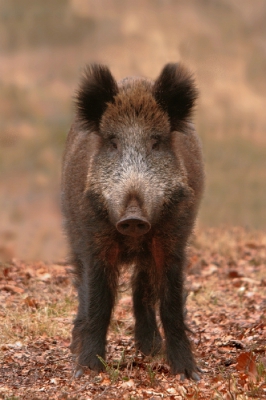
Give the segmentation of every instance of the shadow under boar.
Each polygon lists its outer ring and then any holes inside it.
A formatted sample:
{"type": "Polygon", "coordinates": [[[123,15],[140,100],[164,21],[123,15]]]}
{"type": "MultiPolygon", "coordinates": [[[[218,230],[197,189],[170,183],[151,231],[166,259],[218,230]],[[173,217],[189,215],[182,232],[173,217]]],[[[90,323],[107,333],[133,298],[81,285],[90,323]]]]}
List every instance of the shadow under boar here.
{"type": "Polygon", "coordinates": [[[136,348],[146,355],[154,355],[161,349],[162,339],[156,323],[156,306],[158,302],[165,337],[167,358],[173,374],[181,373],[188,378],[199,379],[197,368],[186,332],[187,328],[184,319],[184,303],[183,272],[186,255],[186,244],[193,227],[202,192],[204,178],[201,148],[198,137],[190,120],[197,94],[193,78],[188,70],[180,64],[167,64],[155,81],[139,78],[127,78],[117,83],[106,66],[94,64],[86,68],[76,99],[76,117],[67,139],[62,172],[62,205],[65,227],[71,251],[71,261],[74,267],[79,303],[77,316],[74,322],[71,349],[78,357],[77,377],[82,373],[82,365],[98,371],[104,367],[98,356],[104,358],[107,332],[116,295],[120,266],[134,266],[132,282],[136,348]]]}

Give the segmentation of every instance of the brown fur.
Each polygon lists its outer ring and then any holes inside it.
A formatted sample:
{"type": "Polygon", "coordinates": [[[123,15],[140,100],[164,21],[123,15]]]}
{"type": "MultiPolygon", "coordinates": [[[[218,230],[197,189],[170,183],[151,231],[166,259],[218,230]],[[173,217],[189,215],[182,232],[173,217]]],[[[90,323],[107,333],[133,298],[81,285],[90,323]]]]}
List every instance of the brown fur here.
{"type": "Polygon", "coordinates": [[[161,340],[155,319],[155,303],[159,300],[161,316],[165,332],[167,357],[175,374],[179,372],[196,379],[196,368],[185,331],[183,312],[183,268],[185,260],[185,247],[193,226],[202,193],[204,177],[200,142],[190,119],[197,94],[193,79],[182,65],[168,64],[155,82],[140,78],[126,79],[117,84],[106,67],[94,65],[87,69],[77,96],[77,115],[68,136],[63,162],[62,181],[62,206],[79,296],[79,309],[73,332],[72,350],[79,356],[78,363],[98,370],[102,367],[96,355],[104,356],[105,338],[114,301],[120,265],[134,264],[136,268],[133,277],[133,296],[136,321],[135,338],[137,347],[146,354],[153,353],[159,349],[161,340]],[[134,222],[136,217],[148,232],[142,235],[120,234],[119,221],[134,222]],[[171,330],[177,332],[173,337],[171,330]]]}

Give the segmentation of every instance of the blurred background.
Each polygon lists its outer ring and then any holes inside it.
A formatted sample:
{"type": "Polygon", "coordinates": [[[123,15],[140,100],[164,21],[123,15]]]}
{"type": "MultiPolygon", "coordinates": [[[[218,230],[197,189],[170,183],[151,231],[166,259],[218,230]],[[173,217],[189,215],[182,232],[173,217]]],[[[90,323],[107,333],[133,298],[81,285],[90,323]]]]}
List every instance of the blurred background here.
{"type": "Polygon", "coordinates": [[[13,257],[25,259],[60,260],[67,254],[61,227],[60,204],[60,169],[63,146],[73,115],[73,98],[82,69],[86,63],[100,62],[108,65],[117,79],[130,75],[139,75],[156,78],[166,62],[180,60],[194,71],[201,94],[195,118],[196,125],[202,140],[206,165],[207,184],[198,222],[200,228],[214,227],[243,226],[250,230],[266,228],[266,52],[266,0],[134,0],[0,0],[0,222],[0,259],[5,260],[13,257]]]}

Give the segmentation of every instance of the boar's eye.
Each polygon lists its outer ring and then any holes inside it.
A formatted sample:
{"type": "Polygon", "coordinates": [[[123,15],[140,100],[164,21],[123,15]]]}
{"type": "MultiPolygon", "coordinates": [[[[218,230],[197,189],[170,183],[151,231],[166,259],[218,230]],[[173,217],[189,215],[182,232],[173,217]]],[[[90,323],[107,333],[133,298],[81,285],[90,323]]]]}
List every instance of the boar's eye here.
{"type": "Polygon", "coordinates": [[[157,137],[152,137],[151,140],[151,149],[154,150],[159,150],[160,144],[160,138],[156,136],[157,137]]]}
{"type": "Polygon", "coordinates": [[[111,139],[110,137],[110,142],[112,149],[116,150],[118,147],[118,142],[117,138],[113,137],[111,139]]]}

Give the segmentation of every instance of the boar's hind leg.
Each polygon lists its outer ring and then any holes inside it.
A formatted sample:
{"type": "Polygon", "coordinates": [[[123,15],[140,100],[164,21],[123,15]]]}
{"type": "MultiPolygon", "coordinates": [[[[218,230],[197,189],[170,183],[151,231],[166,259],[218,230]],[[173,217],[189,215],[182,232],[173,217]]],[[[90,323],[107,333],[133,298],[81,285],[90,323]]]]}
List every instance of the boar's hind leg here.
{"type": "Polygon", "coordinates": [[[133,296],[134,312],[136,321],[135,326],[135,342],[136,346],[144,355],[154,355],[160,351],[161,347],[162,341],[156,322],[155,305],[156,299],[153,286],[150,281],[149,274],[143,270],[139,270],[135,275],[133,283],[133,296]]]}
{"type": "Polygon", "coordinates": [[[104,367],[98,356],[104,359],[105,355],[105,351],[106,337],[115,298],[115,281],[111,286],[109,278],[106,273],[108,270],[102,262],[89,262],[80,265],[78,269],[78,295],[79,303],[77,316],[74,322],[74,327],[72,333],[72,341],[71,348],[72,352],[78,355],[78,366],[86,366],[93,370],[98,371],[102,370],[104,367]]]}
{"type": "Polygon", "coordinates": [[[183,280],[182,272],[184,260],[184,256],[178,260],[174,260],[171,266],[169,264],[166,268],[161,294],[160,305],[160,313],[166,340],[166,348],[167,358],[170,365],[172,373],[185,375],[185,377],[199,380],[199,377],[196,372],[198,369],[195,363],[189,340],[186,334],[186,328],[184,320],[184,307],[183,280]]]}

